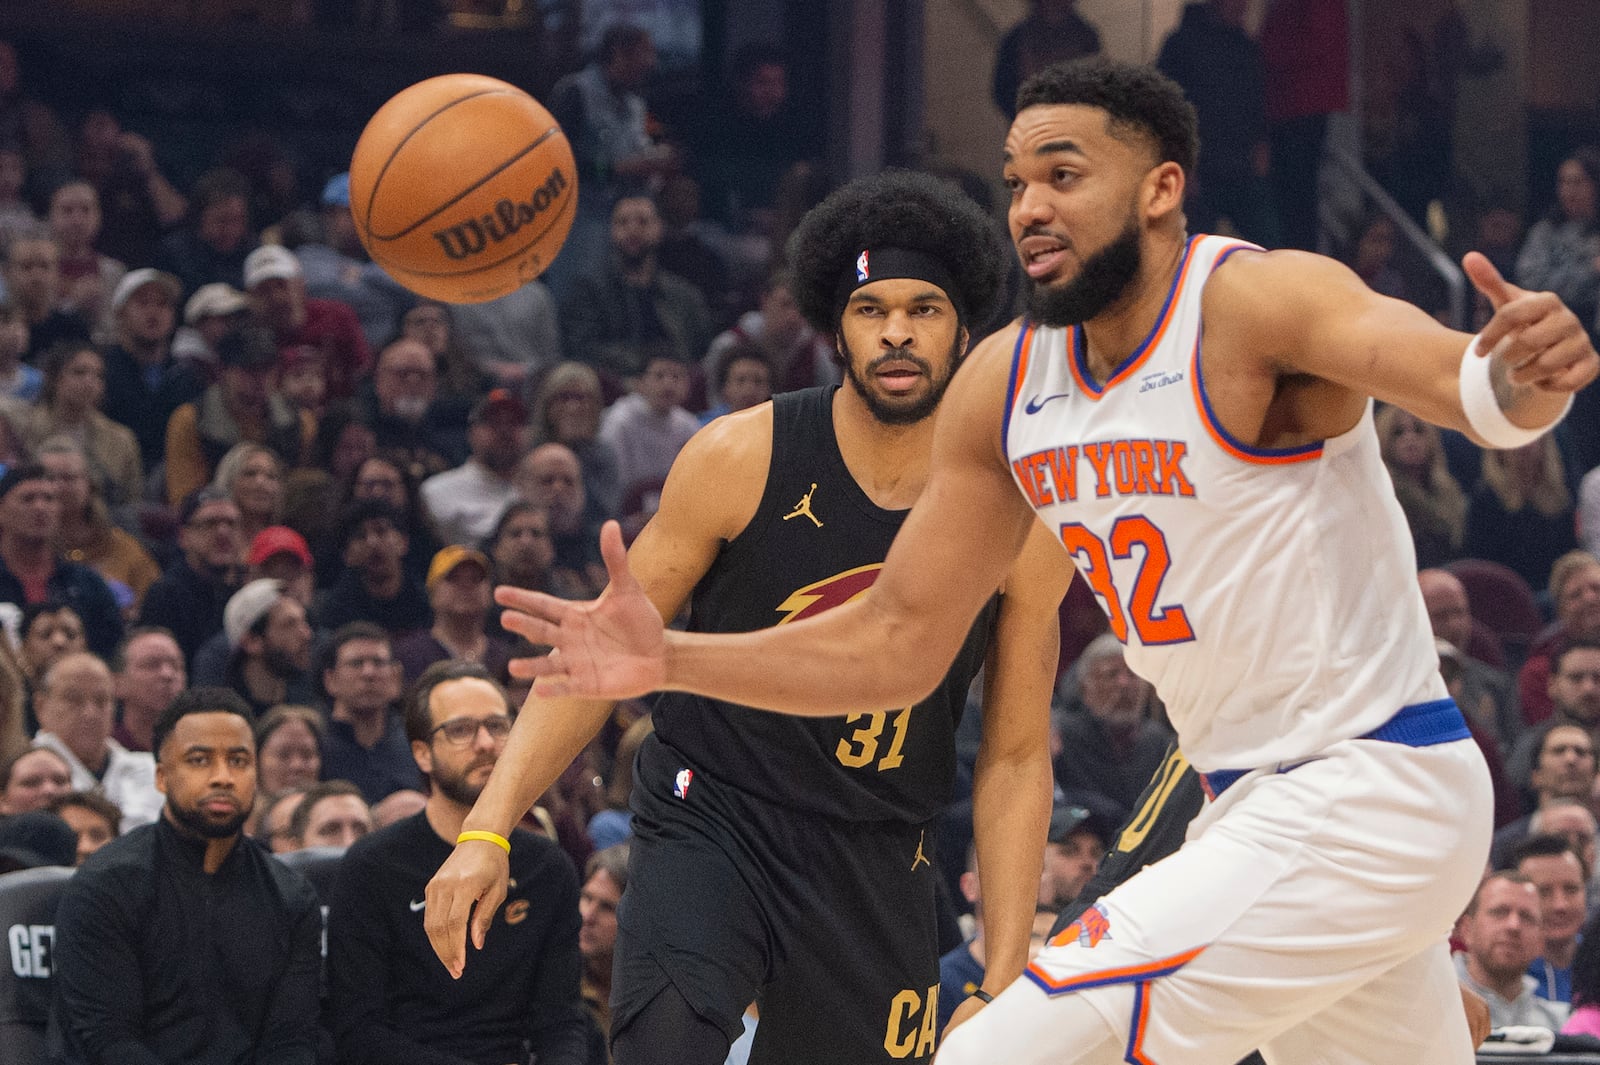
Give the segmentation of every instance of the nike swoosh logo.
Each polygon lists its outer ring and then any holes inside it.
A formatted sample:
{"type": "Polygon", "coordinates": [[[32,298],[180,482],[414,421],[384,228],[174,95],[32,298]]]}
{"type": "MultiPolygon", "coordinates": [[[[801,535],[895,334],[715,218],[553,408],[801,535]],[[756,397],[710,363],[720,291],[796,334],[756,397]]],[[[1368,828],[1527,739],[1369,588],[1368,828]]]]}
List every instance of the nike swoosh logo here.
{"type": "Polygon", "coordinates": [[[425,899],[418,901],[413,901],[408,904],[410,911],[414,913],[422,911],[426,905],[425,899]]]}
{"type": "Polygon", "coordinates": [[[1043,397],[1036,396],[1028,400],[1024,408],[1025,414],[1030,415],[1036,414],[1049,402],[1053,400],[1068,397],[1069,393],[1059,393],[1043,397]]]}

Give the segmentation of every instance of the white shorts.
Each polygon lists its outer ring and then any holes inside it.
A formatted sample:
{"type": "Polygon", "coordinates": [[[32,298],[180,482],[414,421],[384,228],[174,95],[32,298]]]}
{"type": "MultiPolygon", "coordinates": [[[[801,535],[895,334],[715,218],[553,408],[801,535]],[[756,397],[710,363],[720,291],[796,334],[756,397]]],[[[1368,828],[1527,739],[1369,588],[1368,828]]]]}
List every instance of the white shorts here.
{"type": "Polygon", "coordinates": [[[1141,1065],[1231,1065],[1258,1048],[1273,1065],[1470,1065],[1474,1057],[1445,940],[1483,874],[1491,834],[1492,800],[1487,770],[1475,744],[1467,739],[1424,748],[1360,739],[1343,742],[1289,772],[1255,771],[1228,789],[1196,818],[1180,851],[1125,882],[1043,950],[1025,975],[948,1038],[936,1065],[1114,1063],[1141,1065]]]}

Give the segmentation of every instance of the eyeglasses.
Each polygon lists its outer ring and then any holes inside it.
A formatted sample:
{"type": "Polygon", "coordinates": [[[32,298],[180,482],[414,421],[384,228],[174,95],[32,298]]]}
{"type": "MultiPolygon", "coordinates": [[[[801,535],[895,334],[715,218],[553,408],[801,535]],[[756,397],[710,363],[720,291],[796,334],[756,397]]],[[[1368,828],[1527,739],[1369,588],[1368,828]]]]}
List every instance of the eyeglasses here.
{"type": "Polygon", "coordinates": [[[454,747],[465,747],[475,740],[480,729],[487,731],[491,739],[497,742],[505,739],[510,733],[513,722],[512,718],[506,715],[496,715],[484,719],[458,718],[444,722],[433,729],[433,734],[442,734],[445,741],[454,747]]]}

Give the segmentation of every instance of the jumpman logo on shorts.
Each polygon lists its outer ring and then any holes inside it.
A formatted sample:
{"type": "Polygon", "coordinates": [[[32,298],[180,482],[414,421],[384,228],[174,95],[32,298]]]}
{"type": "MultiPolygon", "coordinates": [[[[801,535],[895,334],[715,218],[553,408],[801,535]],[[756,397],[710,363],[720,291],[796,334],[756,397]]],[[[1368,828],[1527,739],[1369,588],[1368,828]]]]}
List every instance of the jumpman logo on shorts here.
{"type": "Polygon", "coordinates": [[[785,521],[795,517],[802,516],[810,519],[819,529],[824,523],[816,517],[811,508],[811,501],[817,487],[817,483],[813,482],[808,491],[802,498],[793,511],[783,516],[785,521]]]}
{"type": "Polygon", "coordinates": [[[925,855],[924,851],[925,829],[919,836],[919,842],[912,863],[911,870],[915,871],[920,863],[931,867],[931,862],[925,855]]]}

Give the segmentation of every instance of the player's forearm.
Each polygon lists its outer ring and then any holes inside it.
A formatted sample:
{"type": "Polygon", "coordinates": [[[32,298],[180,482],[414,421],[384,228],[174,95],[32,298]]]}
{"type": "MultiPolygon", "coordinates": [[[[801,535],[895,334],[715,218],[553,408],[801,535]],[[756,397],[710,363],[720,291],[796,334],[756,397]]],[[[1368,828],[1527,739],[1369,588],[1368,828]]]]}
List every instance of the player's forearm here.
{"type": "Polygon", "coordinates": [[[997,993],[1020,976],[1026,965],[1040,883],[1044,847],[1052,802],[1052,770],[1046,747],[1034,752],[985,758],[981,753],[974,780],[974,830],[983,912],[986,957],[984,985],[990,993],[997,993]]]}
{"type": "Polygon", "coordinates": [[[666,689],[687,691],[730,702],[801,716],[827,716],[901,708],[918,703],[932,692],[953,660],[965,629],[954,625],[955,640],[929,626],[898,622],[873,608],[870,595],[805,621],[742,634],[666,633],[666,689]]]}
{"type": "Polygon", "coordinates": [[[506,836],[598,732],[610,713],[612,704],[602,700],[548,699],[530,695],[510,734],[504,750],[481,795],[463,822],[463,830],[485,830],[506,836]]]}

